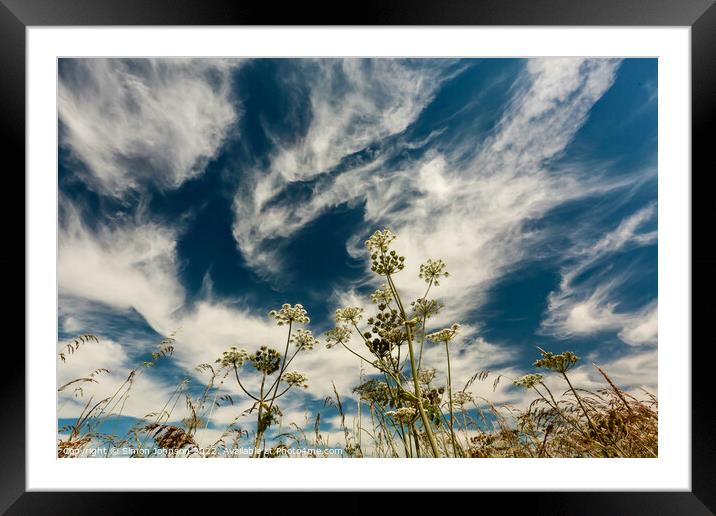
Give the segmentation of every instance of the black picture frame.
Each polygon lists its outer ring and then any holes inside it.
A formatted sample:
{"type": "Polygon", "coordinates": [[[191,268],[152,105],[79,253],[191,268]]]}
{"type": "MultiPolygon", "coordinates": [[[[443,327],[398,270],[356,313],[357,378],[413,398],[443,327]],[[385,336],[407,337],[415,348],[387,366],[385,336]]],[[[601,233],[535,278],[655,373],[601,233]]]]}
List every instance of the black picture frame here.
{"type": "MultiPolygon", "coordinates": [[[[447,2],[422,0],[402,1],[362,1],[348,17],[331,7],[290,3],[280,7],[264,2],[159,0],[0,0],[0,106],[6,162],[15,164],[5,170],[19,181],[19,170],[25,170],[25,33],[27,26],[148,25],[460,25],[691,26],[692,122],[692,274],[699,274],[692,293],[692,342],[683,344],[686,353],[691,343],[692,367],[692,491],[670,492],[509,493],[511,509],[527,505],[532,512],[551,514],[712,514],[716,509],[716,443],[709,354],[712,340],[704,331],[706,314],[712,308],[706,296],[715,289],[716,253],[709,244],[711,205],[696,199],[710,194],[705,182],[716,168],[708,129],[716,110],[716,7],[713,0],[454,0],[447,2]],[[694,239],[699,229],[706,238],[694,239]],[[698,303],[694,295],[700,293],[704,301],[698,303]]],[[[0,455],[0,511],[9,514],[111,514],[133,512],[139,504],[146,509],[145,502],[124,493],[25,492],[25,356],[16,351],[11,368],[5,368],[0,398],[4,411],[3,436],[3,451],[0,455]]],[[[176,504],[186,505],[188,496],[175,494],[152,498],[161,502],[165,513],[176,504]]],[[[503,504],[505,493],[479,493],[480,504],[503,504]]],[[[291,507],[305,499],[308,506],[320,507],[323,502],[291,494],[291,507]]],[[[16,205],[4,220],[17,220],[16,205]]],[[[25,199],[24,179],[20,186],[24,195],[13,194],[14,199],[25,199]]],[[[358,493],[345,496],[358,500],[358,493]]],[[[16,222],[13,227],[19,234],[21,229],[16,222]]],[[[27,258],[23,247],[23,265],[27,258]]]]}

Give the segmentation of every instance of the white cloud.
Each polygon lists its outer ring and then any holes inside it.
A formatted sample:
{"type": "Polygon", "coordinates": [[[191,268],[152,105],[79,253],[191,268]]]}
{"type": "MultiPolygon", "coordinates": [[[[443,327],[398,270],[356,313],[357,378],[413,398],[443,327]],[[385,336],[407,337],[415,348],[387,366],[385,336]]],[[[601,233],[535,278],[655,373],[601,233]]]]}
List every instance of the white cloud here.
{"type": "Polygon", "coordinates": [[[97,232],[89,231],[65,198],[62,205],[67,212],[65,224],[61,227],[58,242],[58,282],[60,295],[73,296],[102,303],[125,310],[132,308],[141,314],[153,328],[162,334],[168,334],[173,329],[166,326],[168,316],[182,305],[184,292],[177,279],[177,264],[175,252],[176,232],[165,227],[153,224],[130,224],[114,227],[103,227],[97,232]]]}
{"type": "MultiPolygon", "coordinates": [[[[80,345],[79,349],[71,354],[66,353],[66,362],[58,361],[57,372],[57,382],[58,388],[75,379],[85,378],[102,367],[110,372],[97,373],[94,377],[95,382],[77,382],[67,387],[58,393],[58,418],[77,418],[91,398],[92,405],[115,394],[125,382],[131,370],[137,366],[130,361],[127,352],[127,347],[110,339],[100,338],[99,342],[89,341],[80,345]],[[75,390],[81,387],[81,392],[75,390]]],[[[147,414],[159,411],[169,397],[175,386],[167,385],[150,375],[140,373],[136,377],[127,402],[123,406],[122,415],[142,418],[147,414]]],[[[59,353],[71,340],[59,341],[57,347],[59,353]]],[[[119,403],[112,412],[116,414],[120,407],[119,403]]],[[[125,392],[126,386],[119,393],[125,392]]]]}
{"type": "Polygon", "coordinates": [[[67,145],[76,157],[86,164],[91,173],[88,182],[103,193],[120,196],[149,182],[163,188],[175,188],[185,181],[201,173],[206,162],[214,157],[230,126],[239,117],[231,101],[231,69],[239,64],[239,60],[179,59],[74,59],[63,62],[64,67],[58,84],[58,105],[59,119],[64,125],[62,144],[67,145]]]}
{"type": "MultiPolygon", "coordinates": [[[[262,244],[266,239],[291,235],[331,207],[344,203],[364,202],[366,226],[373,229],[385,225],[400,235],[394,246],[408,257],[408,268],[395,279],[411,299],[423,293],[424,285],[416,278],[418,265],[430,257],[444,259],[455,279],[446,281],[439,294],[452,300],[449,313],[457,317],[481,305],[487,287],[540,242],[539,234],[525,230],[523,225],[562,203],[614,187],[596,177],[580,176],[579,171],[549,172],[543,164],[564,150],[584,121],[591,107],[613,82],[619,62],[615,60],[549,59],[529,61],[515,93],[493,135],[483,142],[472,142],[478,153],[469,163],[457,162],[453,156],[430,152],[420,162],[403,164],[399,169],[386,167],[384,157],[317,183],[310,198],[295,204],[284,203],[262,210],[261,206],[287,183],[282,180],[248,198],[245,193],[236,197],[237,219],[234,231],[239,247],[253,267],[269,273],[281,264],[275,245],[265,252],[262,244]]],[[[359,245],[368,234],[348,235],[350,253],[366,256],[359,245]]],[[[280,177],[279,171],[269,177],[280,177]]]]}
{"type": "Polygon", "coordinates": [[[595,242],[586,241],[575,246],[565,257],[573,259],[573,263],[563,269],[559,290],[550,293],[548,300],[548,309],[546,317],[542,324],[542,330],[561,338],[568,338],[573,335],[586,335],[609,330],[618,332],[619,338],[629,345],[657,344],[657,305],[656,300],[633,312],[619,312],[615,291],[625,281],[625,273],[599,284],[599,278],[578,282],[579,277],[592,266],[609,256],[625,249],[652,244],[656,241],[657,235],[655,231],[640,231],[641,227],[656,215],[655,205],[650,205],[625,218],[616,229],[602,236],[595,242]]]}
{"type": "MultiPolygon", "coordinates": [[[[402,132],[414,121],[432,98],[438,87],[450,76],[446,70],[451,60],[419,62],[391,59],[322,59],[299,63],[308,79],[308,85],[311,119],[305,135],[295,141],[287,142],[275,139],[276,150],[271,157],[269,170],[258,170],[250,177],[241,178],[244,185],[237,194],[235,201],[236,218],[234,226],[234,234],[238,245],[248,263],[262,272],[275,272],[275,254],[265,251],[260,244],[266,239],[289,235],[316,215],[315,210],[312,214],[296,213],[294,207],[275,206],[267,207],[268,202],[291,183],[322,175],[328,172],[344,158],[385,138],[402,132]]],[[[287,88],[295,87],[288,78],[287,88]]],[[[325,210],[329,205],[323,204],[319,210],[325,210]]]]}

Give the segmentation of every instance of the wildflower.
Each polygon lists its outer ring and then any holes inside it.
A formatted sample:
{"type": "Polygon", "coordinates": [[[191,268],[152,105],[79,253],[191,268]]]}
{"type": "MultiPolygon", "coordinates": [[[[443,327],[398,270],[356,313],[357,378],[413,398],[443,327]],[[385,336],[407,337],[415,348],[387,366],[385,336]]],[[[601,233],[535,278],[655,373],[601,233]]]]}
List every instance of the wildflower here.
{"type": "Polygon", "coordinates": [[[419,318],[423,318],[427,319],[435,315],[437,315],[444,306],[441,302],[434,300],[429,300],[422,298],[410,303],[413,309],[414,315],[419,318]]]}
{"type": "Polygon", "coordinates": [[[363,309],[356,307],[347,307],[342,309],[337,309],[335,313],[336,322],[341,323],[341,322],[348,323],[357,324],[362,317],[363,309]]]}
{"type": "Polygon", "coordinates": [[[382,275],[389,275],[404,269],[405,256],[400,256],[393,250],[389,250],[390,243],[397,237],[389,230],[377,230],[365,243],[371,254],[371,270],[376,273],[382,275]]]}
{"type": "Polygon", "coordinates": [[[294,371],[292,372],[288,372],[283,374],[282,378],[288,385],[292,386],[296,386],[306,388],[308,387],[307,380],[308,382],[307,376],[299,372],[294,371]]]}
{"type": "Polygon", "coordinates": [[[298,329],[291,337],[290,341],[295,344],[298,348],[302,349],[311,350],[316,345],[320,342],[315,338],[310,330],[298,329]]]}
{"type": "Polygon", "coordinates": [[[374,252],[384,253],[388,252],[390,243],[397,237],[389,229],[375,231],[373,235],[365,242],[365,245],[369,251],[374,252]]]}
{"type": "Polygon", "coordinates": [[[243,349],[237,349],[234,345],[227,351],[223,352],[223,356],[215,361],[225,367],[229,366],[233,366],[240,367],[248,360],[248,356],[247,352],[243,349]]]}
{"type": "Polygon", "coordinates": [[[384,284],[381,288],[374,291],[370,296],[372,302],[378,304],[382,304],[389,305],[392,300],[392,293],[388,284],[384,284]]]}
{"type": "Polygon", "coordinates": [[[353,391],[359,394],[360,398],[369,402],[385,406],[390,402],[391,396],[390,389],[386,383],[373,379],[371,379],[354,388],[353,391]]]}
{"type": "Polygon", "coordinates": [[[280,366],[281,354],[276,350],[267,348],[266,346],[262,346],[261,348],[249,356],[248,358],[257,370],[268,375],[272,374],[278,370],[280,366]]]}
{"type": "Polygon", "coordinates": [[[572,367],[580,358],[573,353],[568,351],[561,354],[556,355],[550,352],[542,351],[541,349],[542,357],[533,363],[537,367],[543,367],[557,372],[564,373],[572,367]]]}
{"type": "Polygon", "coordinates": [[[431,383],[435,378],[437,373],[435,368],[427,368],[425,369],[421,368],[418,372],[418,378],[421,383],[427,385],[431,383]]]}
{"type": "Polygon", "coordinates": [[[352,332],[350,328],[346,326],[338,326],[326,332],[325,333],[327,343],[325,347],[330,348],[334,346],[334,345],[347,343],[350,339],[352,332]]]}
{"type": "Polygon", "coordinates": [[[426,335],[427,339],[436,343],[440,342],[444,342],[446,343],[452,340],[459,331],[460,325],[458,324],[454,324],[449,328],[448,328],[426,335]]]}
{"type": "Polygon", "coordinates": [[[515,386],[527,388],[528,389],[541,382],[544,376],[540,374],[528,374],[514,380],[513,383],[515,386]]]}
{"type": "Polygon", "coordinates": [[[294,322],[298,324],[306,324],[310,322],[307,312],[301,304],[297,304],[293,306],[285,302],[279,310],[272,310],[269,312],[269,316],[276,319],[279,326],[280,326],[294,322]]]}
{"type": "Polygon", "coordinates": [[[454,393],[452,398],[454,403],[459,406],[463,406],[467,404],[473,400],[472,393],[469,391],[459,391],[454,393]]]}
{"type": "Polygon", "coordinates": [[[386,415],[392,418],[401,423],[408,423],[412,422],[415,417],[417,412],[415,408],[411,407],[403,407],[396,410],[386,412],[386,415]]]}
{"type": "Polygon", "coordinates": [[[419,278],[424,279],[428,283],[432,282],[435,286],[439,286],[439,281],[440,277],[449,277],[449,272],[445,271],[446,265],[441,259],[434,261],[432,259],[428,259],[426,263],[420,265],[419,278]]]}

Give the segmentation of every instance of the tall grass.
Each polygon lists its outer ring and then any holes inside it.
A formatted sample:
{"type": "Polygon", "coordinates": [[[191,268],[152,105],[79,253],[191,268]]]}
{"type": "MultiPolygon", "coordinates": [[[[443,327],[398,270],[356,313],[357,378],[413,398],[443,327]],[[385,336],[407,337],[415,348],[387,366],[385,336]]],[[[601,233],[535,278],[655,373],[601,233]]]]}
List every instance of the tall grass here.
{"type": "MultiPolygon", "coordinates": [[[[658,453],[657,397],[645,391],[639,398],[618,387],[603,369],[593,365],[605,383],[602,389],[589,390],[574,385],[570,372],[580,359],[570,350],[557,354],[538,348],[533,373],[516,378],[480,370],[458,391],[452,383],[451,346],[461,329],[459,323],[428,333],[429,321],[443,310],[444,302],[428,297],[449,274],[443,260],[429,260],[420,266],[419,278],[425,281],[425,294],[407,304],[393,280],[405,267],[406,258],[391,248],[396,235],[387,230],[376,231],[366,242],[373,273],[381,277],[383,286],[369,295],[375,312],[366,317],[363,308],[352,306],[336,309],[336,326],[325,333],[326,348],[337,348],[358,357],[353,401],[357,404],[357,416],[349,424],[344,401],[333,384],[333,395],[324,400],[324,409],[338,412],[343,457],[444,457],[467,458],[496,457],[656,457],[658,453]],[[526,403],[519,406],[494,404],[487,398],[471,394],[470,386],[492,380],[494,391],[501,380],[525,391],[526,403]],[[423,367],[424,347],[433,345],[444,348],[444,362],[440,374],[446,378],[446,386],[437,382],[438,369],[423,367]]],[[[149,357],[134,368],[113,395],[99,401],[89,399],[75,422],[60,430],[64,437],[58,440],[58,457],[74,457],[89,446],[105,445],[110,457],[119,449],[142,450],[148,445],[171,451],[164,456],[241,456],[233,451],[249,446],[253,458],[289,456],[292,448],[308,448],[307,456],[320,456],[314,451],[329,444],[322,433],[320,411],[302,427],[293,422],[285,429],[280,405],[287,392],[308,387],[308,375],[288,369],[298,354],[313,351],[321,342],[304,326],[311,323],[304,306],[285,304],[268,315],[287,331],[281,350],[264,346],[251,353],[233,346],[212,364],[200,364],[196,369],[210,377],[196,397],[187,392],[188,379],[180,382],[159,411],[145,415],[122,437],[101,432],[109,418],[120,417],[137,377],[174,352],[174,336],[163,339],[149,357]],[[250,408],[238,412],[206,453],[197,445],[197,432],[209,427],[215,407],[236,404],[231,394],[219,394],[232,382],[250,408]],[[179,421],[174,411],[183,398],[187,416],[179,421]],[[252,429],[238,426],[252,417],[252,429]],[[246,385],[259,385],[253,391],[246,385]]],[[[99,382],[106,369],[99,369],[58,387],[58,393],[72,391],[77,398],[84,396],[83,385],[99,382]]],[[[63,364],[82,346],[99,341],[94,335],[82,335],[63,348],[58,357],[63,364]]]]}

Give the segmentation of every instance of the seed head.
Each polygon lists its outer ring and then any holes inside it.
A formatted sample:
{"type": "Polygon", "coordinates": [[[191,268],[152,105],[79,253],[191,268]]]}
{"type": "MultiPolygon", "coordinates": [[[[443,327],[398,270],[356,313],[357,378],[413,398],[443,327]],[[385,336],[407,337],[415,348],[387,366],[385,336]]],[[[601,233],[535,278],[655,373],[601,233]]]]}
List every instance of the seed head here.
{"type": "Polygon", "coordinates": [[[262,346],[261,348],[249,356],[249,359],[257,370],[266,374],[270,375],[277,371],[280,367],[281,355],[278,351],[262,346]]]}

